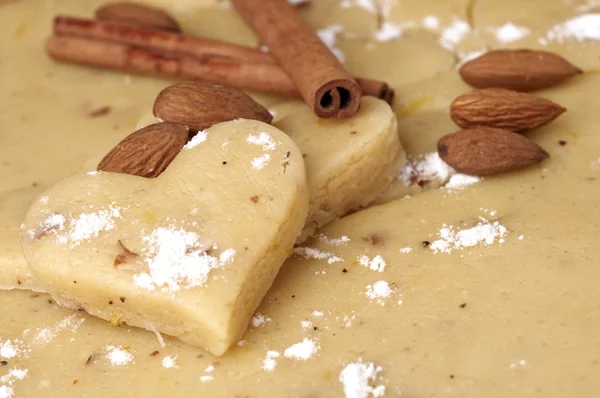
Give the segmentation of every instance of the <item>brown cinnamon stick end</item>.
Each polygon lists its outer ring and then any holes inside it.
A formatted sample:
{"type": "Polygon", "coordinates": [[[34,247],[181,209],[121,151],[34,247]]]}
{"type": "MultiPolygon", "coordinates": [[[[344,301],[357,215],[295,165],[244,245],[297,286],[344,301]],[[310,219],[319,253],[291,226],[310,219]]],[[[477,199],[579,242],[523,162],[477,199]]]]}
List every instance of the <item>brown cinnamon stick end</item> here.
{"type": "Polygon", "coordinates": [[[317,116],[323,118],[336,118],[341,119],[353,116],[359,111],[362,92],[360,86],[353,80],[340,79],[330,81],[318,88],[311,103],[312,109],[317,116]]]}

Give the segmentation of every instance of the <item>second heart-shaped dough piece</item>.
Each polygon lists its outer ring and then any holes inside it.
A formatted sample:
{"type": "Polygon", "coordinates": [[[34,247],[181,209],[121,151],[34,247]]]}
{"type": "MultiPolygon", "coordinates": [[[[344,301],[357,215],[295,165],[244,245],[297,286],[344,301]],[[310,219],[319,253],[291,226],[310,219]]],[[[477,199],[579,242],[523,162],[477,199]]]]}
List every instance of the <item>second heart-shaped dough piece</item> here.
{"type": "Polygon", "coordinates": [[[83,310],[112,322],[121,322],[174,336],[219,356],[242,336],[254,312],[290,251],[306,219],[308,204],[305,169],[301,153],[291,139],[274,127],[256,121],[238,120],[216,125],[196,136],[157,179],[149,179],[123,174],[95,172],[76,175],[63,180],[49,189],[29,209],[25,222],[22,245],[26,259],[47,290],[60,304],[83,310]]]}

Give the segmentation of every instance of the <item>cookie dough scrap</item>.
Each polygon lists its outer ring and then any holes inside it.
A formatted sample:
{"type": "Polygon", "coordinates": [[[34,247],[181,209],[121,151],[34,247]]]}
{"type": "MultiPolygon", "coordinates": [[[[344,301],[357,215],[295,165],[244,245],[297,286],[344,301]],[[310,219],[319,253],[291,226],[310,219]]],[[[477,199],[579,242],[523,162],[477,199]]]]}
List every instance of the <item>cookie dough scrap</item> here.
{"type": "Polygon", "coordinates": [[[476,28],[491,48],[530,48],[553,52],[564,57],[574,64],[586,71],[597,71],[600,67],[600,33],[598,29],[600,25],[600,4],[583,0],[566,1],[560,0],[539,0],[527,1],[509,0],[504,3],[503,7],[497,7],[497,3],[492,0],[477,1],[473,9],[473,20],[476,28]]]}
{"type": "Polygon", "coordinates": [[[398,139],[396,117],[386,102],[370,97],[363,97],[360,112],[351,119],[337,120],[318,119],[304,103],[292,102],[273,107],[275,115],[274,125],[287,133],[301,150],[306,166],[308,183],[310,194],[310,208],[305,228],[297,241],[302,241],[316,229],[352,210],[359,209],[368,205],[388,186],[405,160],[404,151],[398,139]]]}
{"type": "Polygon", "coordinates": [[[271,285],[304,223],[308,207],[308,192],[302,155],[294,143],[278,129],[257,121],[235,121],[216,125],[202,133],[187,145],[164,173],[154,180],[124,174],[96,172],[79,174],[65,179],[48,189],[31,207],[26,217],[22,241],[25,258],[50,294],[63,306],[81,309],[113,323],[121,322],[174,336],[192,345],[204,348],[215,355],[221,355],[242,336],[256,308],[271,285]]]}

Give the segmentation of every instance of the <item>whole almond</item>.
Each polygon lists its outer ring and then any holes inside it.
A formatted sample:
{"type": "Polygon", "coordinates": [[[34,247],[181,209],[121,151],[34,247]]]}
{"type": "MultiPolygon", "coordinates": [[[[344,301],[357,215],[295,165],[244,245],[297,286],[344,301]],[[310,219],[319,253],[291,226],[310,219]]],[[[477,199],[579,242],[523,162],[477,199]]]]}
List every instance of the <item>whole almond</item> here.
{"type": "Polygon", "coordinates": [[[196,82],[183,82],[168,87],[159,93],[155,101],[153,111],[154,115],[162,121],[182,124],[188,126],[191,131],[201,131],[215,124],[240,118],[258,120],[267,123],[271,122],[272,116],[267,109],[239,90],[230,87],[215,84],[196,82]]]}
{"type": "Polygon", "coordinates": [[[517,169],[540,162],[550,156],[543,149],[522,135],[506,130],[488,127],[475,127],[477,128],[465,129],[445,136],[440,139],[437,146],[440,157],[448,164],[459,172],[471,175],[482,176],[490,175],[517,169]]]}
{"type": "Polygon", "coordinates": [[[457,97],[451,105],[451,118],[459,127],[468,128],[480,125],[505,129],[513,131],[521,131],[533,129],[544,125],[554,120],[567,109],[549,100],[527,93],[522,93],[510,90],[497,88],[490,88],[486,89],[477,89],[457,97]]]}
{"type": "Polygon", "coordinates": [[[104,157],[98,166],[96,170],[121,173],[150,178],[155,178],[163,172],[179,153],[188,140],[188,127],[172,123],[156,123],[138,130],[124,139],[104,157]]]}
{"type": "Polygon", "coordinates": [[[181,32],[181,28],[175,19],[165,11],[161,9],[133,2],[116,2],[109,3],[97,9],[95,13],[96,19],[100,21],[124,24],[143,28],[159,30],[164,30],[172,32],[181,32]]]}
{"type": "Polygon", "coordinates": [[[464,64],[459,71],[464,81],[475,88],[488,88],[493,87],[510,89],[520,91],[531,91],[546,88],[560,83],[569,78],[582,73],[582,71],[558,55],[549,52],[524,49],[515,50],[494,50],[464,64]]]}

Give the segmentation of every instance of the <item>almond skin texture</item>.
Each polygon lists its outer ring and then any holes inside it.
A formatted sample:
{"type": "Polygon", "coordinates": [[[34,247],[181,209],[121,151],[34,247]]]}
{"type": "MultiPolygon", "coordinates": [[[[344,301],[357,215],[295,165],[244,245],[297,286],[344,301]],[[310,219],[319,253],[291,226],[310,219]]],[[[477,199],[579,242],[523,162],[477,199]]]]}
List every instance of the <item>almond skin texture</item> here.
{"type": "Polygon", "coordinates": [[[459,127],[468,128],[480,126],[496,127],[518,132],[537,128],[551,122],[567,110],[563,107],[549,100],[527,93],[522,93],[510,90],[497,88],[490,88],[486,89],[477,89],[462,95],[455,99],[451,105],[451,118],[459,127]]]}
{"type": "Polygon", "coordinates": [[[160,175],[176,157],[187,142],[189,130],[186,126],[172,123],[156,123],[138,130],[124,139],[104,157],[97,167],[98,171],[116,172],[150,178],[154,178],[160,175]]]}
{"type": "Polygon", "coordinates": [[[272,116],[267,109],[239,90],[229,87],[215,84],[196,82],[183,82],[165,88],[158,96],[155,101],[153,111],[154,115],[162,121],[187,125],[191,131],[195,132],[204,130],[215,124],[241,118],[257,120],[267,123],[271,122],[272,116]]]}
{"type": "Polygon", "coordinates": [[[571,77],[583,73],[582,71],[558,55],[548,52],[523,49],[516,50],[499,50],[491,51],[463,65],[458,72],[467,84],[477,88],[489,88],[493,87],[510,89],[518,91],[531,91],[550,87],[560,83],[571,77]]]}
{"type": "Polygon", "coordinates": [[[478,176],[485,176],[522,168],[526,166],[540,162],[550,155],[537,145],[522,135],[506,130],[488,127],[478,127],[469,129],[464,129],[452,134],[447,135],[441,138],[438,143],[438,153],[444,161],[460,173],[478,176]]]}
{"type": "Polygon", "coordinates": [[[161,9],[133,2],[116,2],[114,3],[109,3],[97,9],[95,12],[96,19],[100,21],[124,24],[148,29],[161,30],[180,33],[181,29],[176,20],[165,11],[161,9]]]}

